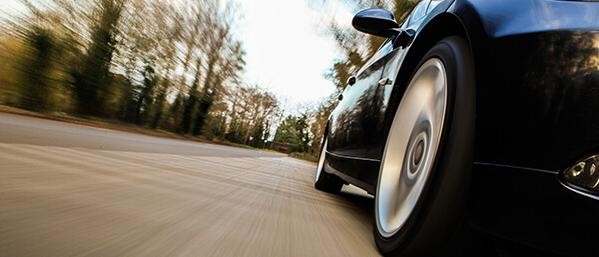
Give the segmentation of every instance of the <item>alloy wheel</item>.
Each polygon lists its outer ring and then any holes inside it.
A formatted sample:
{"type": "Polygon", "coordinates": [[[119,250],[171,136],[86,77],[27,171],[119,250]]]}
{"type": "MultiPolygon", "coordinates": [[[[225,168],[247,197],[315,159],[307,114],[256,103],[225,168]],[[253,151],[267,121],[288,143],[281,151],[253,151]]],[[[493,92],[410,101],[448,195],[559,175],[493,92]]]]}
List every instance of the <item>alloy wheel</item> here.
{"type": "Polygon", "coordinates": [[[413,77],[406,90],[393,120],[387,140],[380,170],[376,195],[375,212],[377,229],[383,237],[392,237],[401,229],[411,215],[423,193],[426,182],[431,173],[439,145],[444,123],[447,103],[447,77],[444,65],[440,59],[432,58],[423,63],[413,77]]]}

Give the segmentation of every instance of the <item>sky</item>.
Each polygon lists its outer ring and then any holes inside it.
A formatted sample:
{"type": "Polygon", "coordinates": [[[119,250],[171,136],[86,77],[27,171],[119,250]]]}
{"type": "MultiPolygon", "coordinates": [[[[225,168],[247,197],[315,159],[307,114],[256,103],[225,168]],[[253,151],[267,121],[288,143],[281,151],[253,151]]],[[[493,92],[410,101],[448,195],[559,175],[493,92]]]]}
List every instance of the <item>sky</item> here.
{"type": "Polygon", "coordinates": [[[339,56],[340,52],[331,36],[326,34],[326,29],[332,18],[337,22],[350,24],[351,20],[350,10],[339,4],[335,0],[326,2],[326,4],[309,4],[308,0],[239,0],[241,17],[239,24],[239,35],[247,52],[246,61],[245,81],[250,84],[254,83],[276,94],[282,102],[285,111],[293,113],[314,105],[335,91],[335,87],[333,83],[325,78],[325,74],[339,56]]]}
{"type": "MultiPolygon", "coordinates": [[[[12,13],[16,12],[17,11],[21,11],[23,8],[21,3],[17,0],[0,0],[0,6],[3,12],[12,13]]],[[[1,12],[0,15],[2,14],[1,12]]]]}

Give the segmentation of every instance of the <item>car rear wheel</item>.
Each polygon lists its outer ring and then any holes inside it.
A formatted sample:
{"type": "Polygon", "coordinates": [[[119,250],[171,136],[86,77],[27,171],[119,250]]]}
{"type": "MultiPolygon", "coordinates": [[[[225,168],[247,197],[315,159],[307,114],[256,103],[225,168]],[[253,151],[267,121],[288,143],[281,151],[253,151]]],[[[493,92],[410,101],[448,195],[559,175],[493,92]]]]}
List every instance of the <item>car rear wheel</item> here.
{"type": "Polygon", "coordinates": [[[318,164],[316,171],[314,187],[319,190],[330,193],[338,193],[341,189],[343,185],[343,181],[334,175],[330,174],[325,171],[326,159],[326,152],[327,146],[328,141],[325,136],[324,142],[323,142],[318,164]]]}
{"type": "Polygon", "coordinates": [[[468,46],[461,37],[449,37],[440,41],[425,54],[418,65],[403,95],[390,128],[380,169],[375,200],[375,223],[374,232],[376,245],[383,254],[409,256],[427,256],[435,253],[455,230],[459,221],[471,170],[474,136],[474,75],[472,60],[468,46]]]}

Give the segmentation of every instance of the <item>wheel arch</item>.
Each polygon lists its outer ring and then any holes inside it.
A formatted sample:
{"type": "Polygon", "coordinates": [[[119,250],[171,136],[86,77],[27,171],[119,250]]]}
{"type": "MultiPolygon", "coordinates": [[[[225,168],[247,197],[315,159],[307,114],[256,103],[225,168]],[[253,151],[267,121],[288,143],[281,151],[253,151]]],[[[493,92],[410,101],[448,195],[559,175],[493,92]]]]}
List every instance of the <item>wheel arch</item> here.
{"type": "Polygon", "coordinates": [[[465,27],[459,18],[454,13],[444,12],[434,17],[424,25],[412,43],[409,50],[406,55],[405,60],[400,69],[398,74],[398,78],[402,78],[402,82],[407,83],[420,60],[436,43],[446,37],[453,36],[462,36],[466,41],[471,52],[473,49],[469,35],[465,27]]]}

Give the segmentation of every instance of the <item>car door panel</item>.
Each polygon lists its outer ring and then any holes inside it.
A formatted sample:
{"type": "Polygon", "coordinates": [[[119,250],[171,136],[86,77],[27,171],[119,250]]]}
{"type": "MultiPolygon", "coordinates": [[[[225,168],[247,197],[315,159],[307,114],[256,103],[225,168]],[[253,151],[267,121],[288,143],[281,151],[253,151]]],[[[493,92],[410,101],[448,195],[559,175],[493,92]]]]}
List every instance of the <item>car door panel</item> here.
{"type": "Polygon", "coordinates": [[[328,150],[334,154],[351,157],[363,157],[362,151],[362,147],[371,129],[364,125],[373,118],[367,109],[373,108],[368,103],[374,101],[378,82],[380,80],[384,63],[375,61],[356,76],[356,83],[345,90],[343,94],[343,98],[331,116],[329,127],[330,134],[329,135],[328,150]]]}

